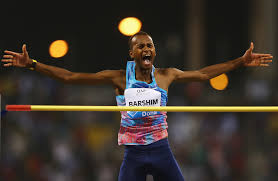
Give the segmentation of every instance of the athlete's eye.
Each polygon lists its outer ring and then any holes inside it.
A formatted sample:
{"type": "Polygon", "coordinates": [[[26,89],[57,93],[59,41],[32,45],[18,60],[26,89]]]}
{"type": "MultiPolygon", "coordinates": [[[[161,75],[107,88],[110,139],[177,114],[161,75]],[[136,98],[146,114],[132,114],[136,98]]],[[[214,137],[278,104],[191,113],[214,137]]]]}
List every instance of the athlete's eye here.
{"type": "Polygon", "coordinates": [[[147,48],[152,48],[153,46],[154,45],[150,43],[146,45],[149,47],[147,48]]]}
{"type": "Polygon", "coordinates": [[[141,49],[145,46],[143,44],[139,44],[138,47],[140,49],[141,49]]]}

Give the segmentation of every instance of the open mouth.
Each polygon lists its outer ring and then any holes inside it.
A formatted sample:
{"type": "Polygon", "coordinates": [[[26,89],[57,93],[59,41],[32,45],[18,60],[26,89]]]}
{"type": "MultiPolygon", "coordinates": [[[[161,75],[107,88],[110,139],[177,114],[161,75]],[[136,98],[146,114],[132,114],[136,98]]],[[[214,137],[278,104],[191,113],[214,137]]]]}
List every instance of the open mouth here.
{"type": "Polygon", "coordinates": [[[142,60],[143,58],[143,63],[147,65],[149,65],[151,62],[151,55],[147,55],[143,56],[142,60]]]}

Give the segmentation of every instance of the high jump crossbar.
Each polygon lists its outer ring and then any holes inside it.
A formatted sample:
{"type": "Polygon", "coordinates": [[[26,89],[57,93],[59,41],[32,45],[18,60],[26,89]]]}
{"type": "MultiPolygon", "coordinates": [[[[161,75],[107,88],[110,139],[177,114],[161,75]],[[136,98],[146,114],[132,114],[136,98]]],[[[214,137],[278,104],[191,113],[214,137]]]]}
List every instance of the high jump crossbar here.
{"type": "Polygon", "coordinates": [[[150,107],[140,107],[118,106],[95,106],[61,105],[6,105],[6,110],[9,111],[109,111],[113,112],[124,111],[155,111],[178,112],[278,112],[278,106],[172,106],[150,107]]]}

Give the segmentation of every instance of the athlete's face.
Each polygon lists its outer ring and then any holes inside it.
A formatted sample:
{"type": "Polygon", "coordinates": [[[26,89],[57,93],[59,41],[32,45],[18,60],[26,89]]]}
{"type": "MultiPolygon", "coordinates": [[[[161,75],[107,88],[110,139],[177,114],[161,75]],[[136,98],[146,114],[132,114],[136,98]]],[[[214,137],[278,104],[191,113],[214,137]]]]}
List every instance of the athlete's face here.
{"type": "Polygon", "coordinates": [[[132,48],[129,53],[130,53],[130,57],[134,59],[136,63],[136,64],[140,66],[140,68],[147,69],[151,69],[153,64],[156,53],[154,45],[151,37],[146,35],[138,35],[134,37],[131,42],[132,48]]]}

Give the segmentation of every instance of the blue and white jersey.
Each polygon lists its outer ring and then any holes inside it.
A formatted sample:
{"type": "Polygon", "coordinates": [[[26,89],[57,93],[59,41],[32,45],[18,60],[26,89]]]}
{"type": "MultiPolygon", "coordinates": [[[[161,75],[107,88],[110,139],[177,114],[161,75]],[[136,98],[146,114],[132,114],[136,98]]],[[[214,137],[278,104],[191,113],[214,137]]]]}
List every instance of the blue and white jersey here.
{"type": "MultiPolygon", "coordinates": [[[[166,120],[167,117],[166,112],[150,111],[121,111],[121,124],[118,136],[118,141],[119,145],[145,145],[150,144],[164,138],[168,136],[167,130],[168,126],[166,120]]],[[[155,68],[153,65],[151,74],[152,78],[152,82],[149,84],[145,82],[136,80],[135,73],[135,69],[136,63],[133,61],[128,61],[126,69],[126,87],[124,95],[120,95],[116,96],[117,104],[119,106],[166,106],[167,102],[167,91],[157,86],[154,75],[155,68]]]]}

